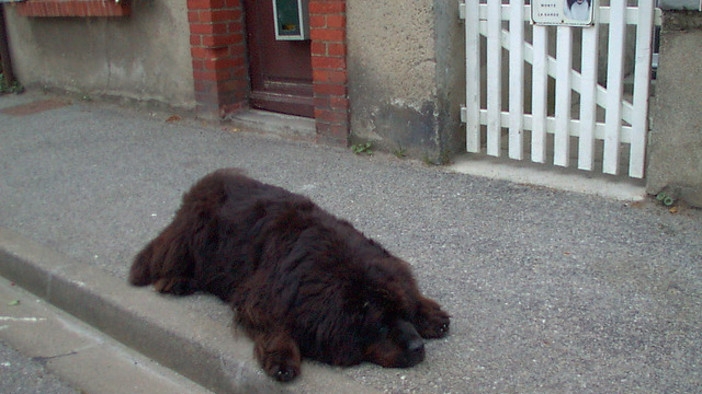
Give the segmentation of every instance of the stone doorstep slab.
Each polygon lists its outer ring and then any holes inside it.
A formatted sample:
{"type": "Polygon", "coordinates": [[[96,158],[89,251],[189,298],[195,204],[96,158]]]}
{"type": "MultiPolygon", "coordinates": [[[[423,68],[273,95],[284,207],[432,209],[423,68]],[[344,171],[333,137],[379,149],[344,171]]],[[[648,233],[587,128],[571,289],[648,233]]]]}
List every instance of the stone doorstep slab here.
{"type": "Polygon", "coordinates": [[[178,298],[158,296],[149,288],[134,288],[94,266],[72,260],[11,230],[0,227],[0,275],[111,337],[204,387],[215,392],[238,393],[319,393],[332,391],[336,393],[378,393],[373,389],[362,385],[338,373],[332,368],[313,362],[304,362],[302,375],[295,382],[288,384],[276,383],[262,372],[253,358],[251,341],[239,335],[233,335],[232,329],[215,322],[178,302],[178,298]]]}

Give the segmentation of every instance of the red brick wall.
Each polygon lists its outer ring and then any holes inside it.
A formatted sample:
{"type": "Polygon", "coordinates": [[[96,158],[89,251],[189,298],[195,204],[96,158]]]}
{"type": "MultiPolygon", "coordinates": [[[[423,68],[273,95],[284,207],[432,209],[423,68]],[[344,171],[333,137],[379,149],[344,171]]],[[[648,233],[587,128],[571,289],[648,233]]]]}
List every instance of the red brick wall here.
{"type": "Polygon", "coordinates": [[[128,16],[131,12],[131,8],[128,0],[123,0],[118,3],[113,0],[28,0],[21,3],[13,4],[17,9],[19,15],[35,17],[95,17],[118,16],[128,16]]]}
{"type": "MultiPolygon", "coordinates": [[[[220,117],[248,106],[250,87],[248,81],[248,65],[246,59],[246,44],[243,8],[240,0],[187,0],[196,100],[201,111],[216,112],[220,117]]],[[[309,7],[315,117],[318,139],[323,142],[346,144],[349,131],[349,104],[347,96],[346,49],[346,25],[345,0],[309,0],[309,7]]]]}
{"type": "Polygon", "coordinates": [[[345,0],[310,0],[309,4],[311,47],[315,114],[317,133],[320,140],[327,142],[346,144],[349,132],[349,102],[347,96],[346,33],[346,17],[345,0]]]}

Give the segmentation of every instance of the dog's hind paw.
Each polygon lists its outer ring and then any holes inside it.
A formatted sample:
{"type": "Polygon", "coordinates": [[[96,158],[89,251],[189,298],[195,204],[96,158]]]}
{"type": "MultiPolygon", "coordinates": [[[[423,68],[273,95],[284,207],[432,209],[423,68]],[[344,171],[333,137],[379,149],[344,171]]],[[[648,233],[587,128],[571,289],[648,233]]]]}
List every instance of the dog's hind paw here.
{"type": "Polygon", "coordinates": [[[288,382],[296,378],[300,373],[301,356],[297,344],[286,334],[274,335],[259,337],[254,348],[255,355],[264,370],[268,375],[281,382],[288,382]]]}
{"type": "Polygon", "coordinates": [[[154,283],[154,288],[158,291],[162,293],[167,293],[180,296],[190,295],[197,291],[196,285],[193,280],[186,278],[161,278],[154,283]]]}
{"type": "Polygon", "coordinates": [[[287,366],[280,366],[281,369],[279,369],[272,375],[275,379],[281,382],[288,382],[292,380],[297,376],[298,372],[294,368],[287,366]]]}

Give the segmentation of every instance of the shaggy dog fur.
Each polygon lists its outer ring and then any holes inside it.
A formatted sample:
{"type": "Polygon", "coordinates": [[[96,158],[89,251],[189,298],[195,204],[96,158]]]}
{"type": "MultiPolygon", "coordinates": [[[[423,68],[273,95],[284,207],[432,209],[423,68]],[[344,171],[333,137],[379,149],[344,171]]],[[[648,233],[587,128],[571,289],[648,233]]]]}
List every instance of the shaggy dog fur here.
{"type": "Polygon", "coordinates": [[[209,292],[230,303],[235,312],[236,319],[255,343],[255,356],[266,373],[280,381],[290,381],[299,374],[301,357],[307,357],[334,365],[348,366],[367,361],[386,367],[410,367],[424,360],[424,338],[440,338],[448,333],[449,317],[436,302],[425,297],[419,291],[409,265],[343,221],[324,211],[307,198],[247,177],[236,169],[223,169],[204,177],[186,193],[173,221],[135,257],[128,280],[137,287],[153,284],[158,292],[185,295],[198,291],[209,292]]]}

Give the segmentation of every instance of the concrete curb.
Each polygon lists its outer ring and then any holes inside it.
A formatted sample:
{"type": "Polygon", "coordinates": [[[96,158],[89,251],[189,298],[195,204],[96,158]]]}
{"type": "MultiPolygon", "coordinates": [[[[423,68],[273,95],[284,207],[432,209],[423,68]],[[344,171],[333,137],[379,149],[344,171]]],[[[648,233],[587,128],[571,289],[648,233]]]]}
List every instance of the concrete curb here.
{"type": "Polygon", "coordinates": [[[104,394],[171,394],[175,393],[208,394],[212,392],[100,332],[93,327],[48,303],[0,276],[0,376],[0,393],[40,393],[63,394],[97,393],[104,394]]]}
{"type": "Polygon", "coordinates": [[[178,303],[176,298],[158,296],[149,289],[135,288],[99,269],[70,259],[13,231],[0,227],[0,275],[137,351],[214,392],[231,393],[282,393],[289,392],[316,393],[328,391],[331,386],[337,393],[369,393],[373,391],[337,373],[333,369],[314,363],[305,363],[302,377],[294,383],[284,385],[276,383],[261,372],[252,356],[252,346],[249,340],[233,336],[231,329],[201,316],[178,303]]]}

